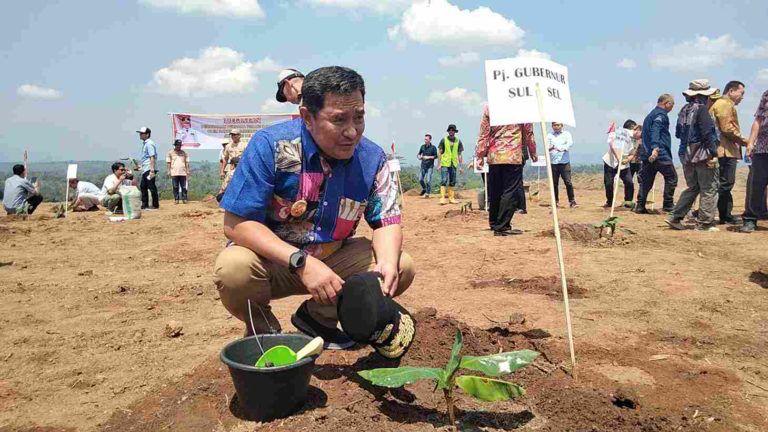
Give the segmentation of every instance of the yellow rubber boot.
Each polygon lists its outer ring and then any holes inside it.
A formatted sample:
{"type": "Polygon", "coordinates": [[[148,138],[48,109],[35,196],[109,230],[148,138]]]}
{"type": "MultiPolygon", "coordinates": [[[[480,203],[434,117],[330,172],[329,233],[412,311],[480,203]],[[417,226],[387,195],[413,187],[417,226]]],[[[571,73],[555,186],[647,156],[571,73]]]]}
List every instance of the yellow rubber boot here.
{"type": "Polygon", "coordinates": [[[456,204],[459,202],[455,200],[455,198],[454,187],[448,187],[448,191],[449,201],[450,204],[456,204]]]}
{"type": "Polygon", "coordinates": [[[441,186],[440,189],[440,199],[439,203],[440,205],[444,205],[447,204],[446,199],[446,188],[445,186],[441,186]]]}

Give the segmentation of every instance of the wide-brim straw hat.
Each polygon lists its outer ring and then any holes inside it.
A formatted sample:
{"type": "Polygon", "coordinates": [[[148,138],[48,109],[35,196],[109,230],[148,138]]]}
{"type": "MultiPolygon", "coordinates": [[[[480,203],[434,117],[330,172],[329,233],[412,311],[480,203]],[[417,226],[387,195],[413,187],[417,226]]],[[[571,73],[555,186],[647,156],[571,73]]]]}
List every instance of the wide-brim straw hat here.
{"type": "Polygon", "coordinates": [[[682,92],[684,96],[693,97],[698,95],[711,96],[717,92],[719,92],[719,90],[710,86],[708,79],[698,79],[690,82],[688,89],[682,92]]]}

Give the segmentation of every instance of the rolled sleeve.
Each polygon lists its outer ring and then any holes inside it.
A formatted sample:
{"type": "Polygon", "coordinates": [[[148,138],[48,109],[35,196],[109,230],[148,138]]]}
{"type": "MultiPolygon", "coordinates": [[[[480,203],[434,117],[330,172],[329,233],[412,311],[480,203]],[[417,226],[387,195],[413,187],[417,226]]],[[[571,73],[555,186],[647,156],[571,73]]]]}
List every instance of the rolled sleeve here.
{"type": "Polygon", "coordinates": [[[373,230],[391,225],[401,224],[401,211],[397,199],[398,191],[397,186],[391,175],[388,162],[382,157],[369,197],[365,213],[365,217],[366,221],[373,230]]]}
{"type": "Polygon", "coordinates": [[[224,210],[246,219],[264,223],[273,196],[275,175],[274,147],[268,136],[264,133],[255,133],[251,139],[237,167],[220,205],[224,210]]]}

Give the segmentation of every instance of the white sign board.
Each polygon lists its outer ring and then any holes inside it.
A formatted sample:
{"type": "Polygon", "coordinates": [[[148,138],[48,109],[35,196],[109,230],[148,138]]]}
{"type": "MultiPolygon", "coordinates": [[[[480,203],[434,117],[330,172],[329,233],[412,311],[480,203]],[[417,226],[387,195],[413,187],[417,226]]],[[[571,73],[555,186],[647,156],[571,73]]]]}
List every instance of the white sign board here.
{"type": "Polygon", "coordinates": [[[478,164],[479,160],[477,159],[474,160],[474,173],[479,174],[489,173],[489,168],[487,160],[487,158],[483,158],[483,164],[482,168],[478,167],[478,164]]]}
{"type": "Polygon", "coordinates": [[[401,171],[401,167],[400,162],[398,159],[393,159],[388,161],[387,161],[389,168],[390,172],[397,172],[401,171]]]}
{"type": "Polygon", "coordinates": [[[549,122],[559,122],[576,127],[568,81],[568,71],[566,67],[546,59],[526,57],[519,57],[496,60],[486,60],[485,69],[490,121],[491,126],[526,123],[549,122]],[[539,113],[539,107],[536,92],[537,82],[542,96],[543,113],[539,113]]]}
{"type": "Polygon", "coordinates": [[[73,179],[77,178],[77,171],[78,165],[76,164],[70,164],[68,165],[67,174],[67,179],[73,179]]]}
{"type": "Polygon", "coordinates": [[[268,126],[293,119],[298,118],[298,114],[205,114],[171,113],[173,139],[182,139],[182,149],[207,149],[220,150],[223,142],[230,140],[230,131],[237,128],[241,134],[241,142],[248,143],[253,133],[268,126]]]}

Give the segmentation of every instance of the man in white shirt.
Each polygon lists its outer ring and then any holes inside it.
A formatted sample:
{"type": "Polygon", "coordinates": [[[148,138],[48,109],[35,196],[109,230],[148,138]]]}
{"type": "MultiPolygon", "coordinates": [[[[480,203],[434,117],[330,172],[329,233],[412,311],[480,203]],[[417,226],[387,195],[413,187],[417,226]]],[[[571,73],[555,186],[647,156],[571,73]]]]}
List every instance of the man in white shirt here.
{"type": "Polygon", "coordinates": [[[85,211],[94,211],[98,210],[98,205],[101,201],[101,189],[92,183],[85,181],[80,181],[76,178],[72,179],[69,179],[69,187],[75,190],[74,200],[71,206],[72,211],[78,212],[85,211]]]}
{"type": "Polygon", "coordinates": [[[113,213],[118,213],[122,211],[122,198],[119,190],[120,186],[128,186],[132,185],[131,181],[127,179],[128,173],[123,162],[116,162],[112,164],[112,174],[111,174],[105,178],[101,191],[101,204],[108,210],[113,213]]]}
{"type": "Polygon", "coordinates": [[[555,205],[559,207],[559,179],[562,178],[565,184],[569,203],[571,208],[577,207],[571,175],[571,170],[569,150],[573,144],[573,139],[571,133],[563,130],[563,123],[552,122],[552,132],[547,135],[547,145],[550,156],[552,171],[555,196],[555,205]]]}

